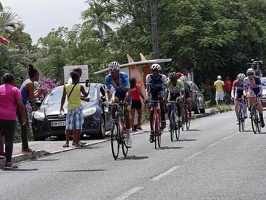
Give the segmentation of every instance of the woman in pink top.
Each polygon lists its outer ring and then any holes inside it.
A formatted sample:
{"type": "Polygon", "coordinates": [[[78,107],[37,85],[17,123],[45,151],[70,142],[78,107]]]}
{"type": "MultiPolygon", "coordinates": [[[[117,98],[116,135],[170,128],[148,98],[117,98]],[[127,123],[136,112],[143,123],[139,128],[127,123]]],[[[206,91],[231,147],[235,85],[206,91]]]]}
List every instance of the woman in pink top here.
{"type": "Polygon", "coordinates": [[[1,137],[5,135],[5,141],[6,161],[5,168],[16,168],[16,166],[15,165],[11,163],[13,148],[14,137],[16,125],[16,110],[18,109],[22,117],[22,121],[23,125],[25,125],[27,121],[25,110],[22,100],[22,97],[20,91],[17,87],[13,86],[15,85],[15,79],[14,75],[10,73],[6,73],[3,78],[4,84],[0,86],[0,133],[1,137]]]}
{"type": "Polygon", "coordinates": [[[144,100],[145,98],[141,91],[141,87],[140,85],[136,83],[136,78],[131,78],[130,80],[131,96],[132,100],[131,109],[131,123],[132,131],[141,130],[142,130],[141,126],[142,112],[142,106],[140,98],[141,96],[144,100]],[[137,127],[135,130],[134,123],[135,109],[137,110],[138,116],[138,122],[137,127]]]}

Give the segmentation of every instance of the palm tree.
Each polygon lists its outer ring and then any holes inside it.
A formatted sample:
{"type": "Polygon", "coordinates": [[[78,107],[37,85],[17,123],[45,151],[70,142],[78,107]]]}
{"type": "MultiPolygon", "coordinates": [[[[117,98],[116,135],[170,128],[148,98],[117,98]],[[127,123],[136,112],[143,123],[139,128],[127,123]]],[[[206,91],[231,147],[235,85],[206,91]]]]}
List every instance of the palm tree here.
{"type": "Polygon", "coordinates": [[[89,8],[81,13],[82,19],[85,20],[86,20],[83,24],[86,26],[90,26],[93,28],[97,28],[99,32],[101,42],[102,41],[104,40],[105,34],[112,32],[112,30],[108,23],[116,23],[117,21],[113,18],[111,14],[113,10],[112,4],[106,5],[108,4],[97,3],[97,0],[92,0],[94,1],[88,0],[85,2],[89,4],[89,8]]]}
{"type": "Polygon", "coordinates": [[[10,40],[14,40],[12,41],[17,42],[19,33],[23,28],[24,26],[19,19],[18,15],[10,11],[8,7],[3,8],[1,1],[0,4],[0,36],[3,36],[9,39],[10,40]]]}

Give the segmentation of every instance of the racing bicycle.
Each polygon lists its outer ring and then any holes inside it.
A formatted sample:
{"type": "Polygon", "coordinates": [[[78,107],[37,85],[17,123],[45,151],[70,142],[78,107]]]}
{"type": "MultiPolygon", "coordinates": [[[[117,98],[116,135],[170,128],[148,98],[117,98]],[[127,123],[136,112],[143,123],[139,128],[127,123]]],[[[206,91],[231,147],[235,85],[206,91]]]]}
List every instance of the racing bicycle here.
{"type": "Polygon", "coordinates": [[[125,158],[126,157],[128,152],[128,147],[127,147],[125,142],[126,138],[126,133],[125,135],[126,130],[125,128],[124,109],[124,105],[121,101],[120,103],[111,103],[110,106],[116,110],[115,113],[115,117],[112,124],[111,133],[111,147],[113,156],[115,160],[118,158],[120,146],[122,147],[122,151],[125,158]]]}
{"type": "Polygon", "coordinates": [[[251,99],[252,105],[250,110],[251,120],[252,127],[254,134],[262,132],[261,131],[261,124],[258,108],[258,102],[260,99],[256,96],[250,96],[252,97],[248,97],[251,99]]]}
{"type": "Polygon", "coordinates": [[[237,115],[238,117],[239,131],[241,131],[239,132],[244,131],[245,125],[245,113],[244,104],[245,98],[244,100],[243,98],[239,100],[238,111],[237,115]]]}
{"type": "Polygon", "coordinates": [[[171,107],[170,120],[170,126],[169,124],[170,128],[170,133],[171,141],[175,140],[174,139],[174,136],[175,134],[176,140],[179,140],[180,134],[180,128],[177,122],[180,115],[179,114],[177,109],[176,104],[178,100],[178,99],[175,101],[168,101],[168,103],[171,103],[171,107]]]}

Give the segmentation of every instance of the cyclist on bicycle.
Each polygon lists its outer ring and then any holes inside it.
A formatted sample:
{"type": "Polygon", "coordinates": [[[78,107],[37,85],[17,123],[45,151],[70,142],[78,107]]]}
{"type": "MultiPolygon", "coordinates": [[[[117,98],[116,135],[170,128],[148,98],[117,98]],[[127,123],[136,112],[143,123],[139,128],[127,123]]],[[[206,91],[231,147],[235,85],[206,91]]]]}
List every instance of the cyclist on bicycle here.
{"type": "MultiPolygon", "coordinates": [[[[247,94],[248,97],[256,95],[258,99],[258,106],[261,122],[261,126],[263,127],[265,126],[263,118],[263,109],[261,100],[261,96],[263,89],[262,91],[262,86],[260,78],[254,75],[255,74],[255,70],[251,68],[249,68],[246,73],[248,77],[247,76],[244,80],[244,89],[247,94]]],[[[250,111],[252,104],[251,100],[249,99],[248,103],[249,105],[249,111],[250,111]]]]}
{"type": "MultiPolygon", "coordinates": [[[[244,84],[245,74],[241,73],[237,75],[237,78],[233,83],[231,91],[231,95],[232,101],[233,99],[235,104],[235,108],[236,118],[237,116],[236,124],[239,124],[238,115],[238,111],[239,103],[244,95],[245,97],[246,95],[246,94],[244,90],[244,84]]],[[[247,117],[246,112],[246,105],[244,101],[243,102],[245,115],[245,119],[247,117]]]]}
{"type": "Polygon", "coordinates": [[[184,76],[182,76],[178,79],[183,82],[184,86],[184,102],[188,104],[189,117],[191,120],[192,116],[191,114],[192,108],[191,96],[192,90],[191,86],[187,80],[188,79],[184,76]]]}
{"type": "MultiPolygon", "coordinates": [[[[184,83],[179,80],[177,80],[177,76],[176,72],[173,72],[169,74],[169,79],[171,79],[167,82],[167,86],[166,95],[168,101],[176,101],[176,104],[179,115],[178,118],[178,124],[181,128],[182,124],[181,119],[182,114],[181,111],[182,96],[184,92],[184,83]]],[[[171,108],[171,104],[167,104],[168,109],[168,117],[170,120],[171,108]]]]}
{"type": "MultiPolygon", "coordinates": [[[[158,64],[154,64],[149,68],[152,70],[152,74],[148,74],[146,77],[146,90],[148,99],[153,100],[159,100],[161,101],[160,105],[161,115],[161,129],[163,129],[166,127],[165,116],[165,109],[164,102],[165,90],[167,82],[167,77],[159,72],[161,70],[161,66],[158,64]]],[[[154,131],[152,125],[153,111],[152,107],[153,105],[152,100],[149,104],[150,107],[151,105],[150,116],[150,125],[151,129],[150,140],[151,144],[154,140],[154,131]]]]}
{"type": "MultiPolygon", "coordinates": [[[[130,84],[128,74],[119,71],[120,69],[120,65],[117,61],[112,61],[108,66],[110,73],[110,74],[105,77],[106,93],[105,92],[106,101],[109,102],[109,99],[111,92],[110,93],[111,85],[114,90],[114,92],[112,95],[112,102],[114,103],[118,103],[122,100],[125,105],[125,118],[126,128],[127,138],[126,143],[127,147],[132,147],[132,143],[130,129],[130,116],[129,112],[130,112],[131,99],[130,84]]],[[[112,116],[114,120],[115,113],[115,109],[112,109],[112,116]]]]}

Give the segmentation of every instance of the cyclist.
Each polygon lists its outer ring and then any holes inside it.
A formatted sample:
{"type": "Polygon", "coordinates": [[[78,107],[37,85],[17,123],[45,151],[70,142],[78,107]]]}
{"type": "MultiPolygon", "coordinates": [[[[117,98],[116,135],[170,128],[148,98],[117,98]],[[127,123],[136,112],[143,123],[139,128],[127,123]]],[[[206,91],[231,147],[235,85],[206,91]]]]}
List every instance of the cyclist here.
{"type": "Polygon", "coordinates": [[[192,101],[191,103],[192,90],[191,86],[187,80],[188,79],[184,76],[182,76],[178,79],[183,82],[184,86],[184,102],[188,104],[189,117],[191,120],[192,116],[191,114],[192,108],[192,101]]]}
{"type": "MultiPolygon", "coordinates": [[[[146,90],[148,99],[153,100],[161,100],[162,102],[160,103],[161,115],[161,127],[163,130],[166,126],[165,117],[165,109],[164,102],[165,90],[167,82],[167,77],[159,72],[161,70],[161,66],[158,64],[154,64],[149,68],[152,70],[152,74],[148,74],[146,77],[146,90]]],[[[150,114],[150,125],[151,129],[150,140],[151,144],[154,140],[154,131],[152,125],[153,110],[151,107],[150,114]]],[[[148,104],[152,107],[153,105],[152,101],[148,104]]]]}
{"type": "MultiPolygon", "coordinates": [[[[258,104],[259,114],[260,112],[261,126],[263,127],[265,126],[263,118],[263,109],[261,99],[262,90],[262,86],[260,78],[254,75],[255,74],[255,70],[253,68],[249,68],[246,73],[248,77],[247,76],[244,80],[244,89],[247,94],[247,96],[252,96],[256,95],[259,99],[258,104]]],[[[249,111],[250,111],[252,104],[252,103],[249,98],[248,105],[249,103],[249,111]]]]}
{"type": "MultiPolygon", "coordinates": [[[[237,79],[233,82],[231,91],[231,95],[232,101],[233,99],[235,104],[235,108],[236,118],[237,116],[236,124],[239,124],[238,115],[238,111],[239,101],[243,98],[241,97],[246,96],[246,94],[244,90],[244,84],[245,74],[241,73],[240,72],[237,76],[237,79]]],[[[245,115],[245,119],[246,117],[246,105],[244,101],[243,102],[245,115]]]]}
{"type": "MultiPolygon", "coordinates": [[[[132,142],[130,128],[130,116],[129,112],[130,112],[131,99],[130,84],[128,74],[124,73],[125,72],[120,72],[120,65],[117,61],[112,61],[108,66],[110,73],[110,74],[105,77],[106,92],[105,95],[106,101],[109,102],[109,98],[111,93],[111,85],[114,91],[112,95],[112,102],[117,103],[121,102],[122,100],[125,105],[125,116],[126,128],[127,138],[126,143],[127,147],[132,147],[132,142]]],[[[113,109],[111,110],[113,119],[115,115],[115,110],[113,109]]]]}
{"type": "MultiPolygon", "coordinates": [[[[177,80],[177,76],[176,72],[173,72],[169,74],[169,79],[171,79],[167,82],[167,86],[166,95],[168,101],[177,101],[177,108],[179,115],[178,121],[178,125],[181,127],[182,126],[181,117],[182,115],[181,110],[182,96],[184,92],[184,83],[179,80],[177,80]]],[[[170,120],[171,108],[171,104],[169,104],[167,105],[168,109],[168,117],[170,120]]]]}

